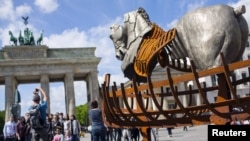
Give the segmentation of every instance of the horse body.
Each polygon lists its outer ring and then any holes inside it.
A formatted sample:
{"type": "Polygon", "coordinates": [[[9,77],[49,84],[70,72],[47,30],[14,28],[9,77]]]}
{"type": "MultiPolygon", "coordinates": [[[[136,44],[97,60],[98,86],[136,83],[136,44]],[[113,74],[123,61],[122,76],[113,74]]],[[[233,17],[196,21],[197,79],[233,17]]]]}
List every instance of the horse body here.
{"type": "Polygon", "coordinates": [[[30,32],[29,41],[29,45],[35,45],[35,39],[33,35],[33,32],[30,32]]]}
{"type": "MultiPolygon", "coordinates": [[[[221,65],[219,57],[220,53],[223,53],[225,57],[226,63],[232,63],[240,60],[244,51],[247,42],[248,34],[248,25],[245,19],[242,15],[245,11],[245,7],[241,6],[236,9],[226,5],[216,5],[197,9],[188,13],[181,18],[174,28],[175,28],[177,32],[175,37],[171,43],[171,45],[168,49],[168,56],[173,59],[182,59],[187,57],[193,61],[197,69],[206,69],[216,67],[221,65]]],[[[116,25],[112,25],[110,36],[116,48],[116,55],[118,59],[122,60],[122,70],[125,76],[132,80],[133,75],[130,74],[135,73],[133,66],[136,56],[142,45],[144,40],[151,38],[154,29],[150,21],[146,12],[140,7],[138,10],[131,12],[125,14],[124,26],[121,27],[116,25]]],[[[148,46],[160,39],[162,34],[156,34],[160,37],[152,39],[152,42],[148,42],[148,46]]]]}
{"type": "Polygon", "coordinates": [[[39,38],[37,40],[37,45],[41,45],[41,43],[43,39],[43,30],[40,34],[39,38]]]}
{"type": "Polygon", "coordinates": [[[248,36],[248,27],[246,21],[242,15],[245,11],[244,5],[237,9],[233,9],[232,7],[224,5],[217,5],[213,6],[207,7],[195,10],[188,13],[179,21],[175,27],[177,30],[177,36],[174,40],[171,54],[171,58],[178,59],[185,57],[189,57],[195,64],[198,69],[207,69],[219,66],[221,65],[220,57],[220,53],[223,53],[226,59],[226,63],[230,63],[240,61],[246,45],[248,36]]]}
{"type": "Polygon", "coordinates": [[[13,45],[17,45],[17,39],[10,30],[9,32],[10,37],[10,41],[11,41],[15,44],[13,45]]]}

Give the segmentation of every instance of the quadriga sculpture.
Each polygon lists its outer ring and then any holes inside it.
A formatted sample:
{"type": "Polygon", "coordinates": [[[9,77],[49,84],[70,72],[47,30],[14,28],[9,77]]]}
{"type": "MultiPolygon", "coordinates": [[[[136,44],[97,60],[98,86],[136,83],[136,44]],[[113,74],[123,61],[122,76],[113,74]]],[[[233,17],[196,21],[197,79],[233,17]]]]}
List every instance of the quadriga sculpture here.
{"type": "MultiPolygon", "coordinates": [[[[234,8],[227,5],[216,5],[197,9],[188,13],[181,18],[172,31],[166,32],[161,29],[155,24],[150,22],[149,17],[145,10],[143,8],[124,14],[124,26],[114,24],[111,27],[110,37],[114,44],[116,51],[116,57],[120,60],[122,60],[122,70],[125,76],[132,80],[136,73],[137,77],[137,81],[145,81],[146,79],[145,71],[151,72],[157,63],[157,58],[160,62],[165,61],[159,58],[167,60],[169,59],[173,61],[188,58],[193,61],[197,69],[203,70],[219,66],[221,65],[220,56],[221,52],[224,55],[226,63],[231,63],[240,61],[246,45],[249,31],[247,22],[243,16],[246,10],[244,5],[234,8]],[[145,60],[135,59],[139,56],[143,56],[145,60]],[[150,59],[147,64],[143,63],[150,59]],[[146,46],[146,49],[141,49],[146,46]],[[145,54],[150,56],[145,56],[145,54]]],[[[181,70],[180,65],[179,68],[181,70]]]]}

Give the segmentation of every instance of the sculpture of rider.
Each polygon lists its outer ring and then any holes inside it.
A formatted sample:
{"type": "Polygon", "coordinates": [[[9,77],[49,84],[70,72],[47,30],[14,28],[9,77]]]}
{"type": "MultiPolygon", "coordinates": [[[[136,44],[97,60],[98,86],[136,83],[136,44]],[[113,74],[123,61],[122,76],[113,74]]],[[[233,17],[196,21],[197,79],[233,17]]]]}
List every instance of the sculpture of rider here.
{"type": "Polygon", "coordinates": [[[24,39],[20,30],[19,37],[18,36],[19,43],[20,45],[24,45],[24,39]]]}

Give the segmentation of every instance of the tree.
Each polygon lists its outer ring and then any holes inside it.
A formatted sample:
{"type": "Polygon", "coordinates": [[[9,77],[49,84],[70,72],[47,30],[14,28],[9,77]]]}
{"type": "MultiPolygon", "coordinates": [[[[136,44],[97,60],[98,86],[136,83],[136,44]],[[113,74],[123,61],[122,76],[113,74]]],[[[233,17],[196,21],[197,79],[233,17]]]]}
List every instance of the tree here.
{"type": "Polygon", "coordinates": [[[87,126],[88,124],[88,103],[85,103],[87,104],[77,106],[76,109],[76,117],[80,123],[82,125],[87,126]]]}
{"type": "Polygon", "coordinates": [[[4,111],[0,111],[0,127],[1,131],[0,129],[0,135],[4,134],[3,133],[3,129],[5,122],[5,109],[4,111]]]}

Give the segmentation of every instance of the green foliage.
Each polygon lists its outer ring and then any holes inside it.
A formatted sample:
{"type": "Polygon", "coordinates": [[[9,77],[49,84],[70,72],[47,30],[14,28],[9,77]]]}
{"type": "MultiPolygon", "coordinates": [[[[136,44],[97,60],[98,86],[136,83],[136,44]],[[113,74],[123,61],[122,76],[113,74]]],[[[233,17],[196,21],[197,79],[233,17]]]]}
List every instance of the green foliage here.
{"type": "Polygon", "coordinates": [[[3,129],[5,122],[5,111],[0,111],[0,135],[3,134],[3,129]]]}
{"type": "Polygon", "coordinates": [[[77,120],[81,123],[80,124],[85,126],[88,125],[88,103],[85,103],[87,104],[77,106],[76,109],[76,116],[77,120]]]}

